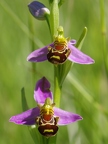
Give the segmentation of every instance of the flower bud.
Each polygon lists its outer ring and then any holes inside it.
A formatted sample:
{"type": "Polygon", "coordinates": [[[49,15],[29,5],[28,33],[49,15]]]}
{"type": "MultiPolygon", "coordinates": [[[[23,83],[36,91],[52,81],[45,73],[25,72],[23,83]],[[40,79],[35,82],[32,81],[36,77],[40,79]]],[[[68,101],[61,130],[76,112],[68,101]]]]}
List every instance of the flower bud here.
{"type": "Polygon", "coordinates": [[[41,20],[46,20],[46,15],[49,15],[50,13],[49,9],[45,7],[46,6],[41,3],[37,1],[34,1],[32,2],[28,5],[30,12],[36,19],[41,20]]]}

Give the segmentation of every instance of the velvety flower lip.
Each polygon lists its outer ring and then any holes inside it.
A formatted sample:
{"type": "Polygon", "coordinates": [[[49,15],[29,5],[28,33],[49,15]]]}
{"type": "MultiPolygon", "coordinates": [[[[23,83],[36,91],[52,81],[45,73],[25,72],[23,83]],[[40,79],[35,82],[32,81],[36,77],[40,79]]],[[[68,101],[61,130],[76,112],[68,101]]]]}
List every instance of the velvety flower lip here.
{"type": "MultiPolygon", "coordinates": [[[[82,64],[93,64],[94,62],[94,60],[90,57],[82,52],[73,45],[77,42],[74,40],[70,40],[68,43],[68,47],[71,51],[71,52],[68,58],[67,59],[75,63],[82,64]]],[[[27,58],[27,61],[36,62],[41,62],[47,60],[48,47],[50,46],[54,48],[54,43],[50,44],[49,45],[42,48],[40,48],[34,51],[30,54],[29,55],[27,58]]]]}
{"type": "MultiPolygon", "coordinates": [[[[40,117],[40,111],[39,107],[35,107],[35,108],[30,109],[26,111],[11,117],[9,120],[9,121],[19,125],[32,125],[36,124],[36,119],[39,115],[40,117]]],[[[38,81],[35,88],[34,93],[34,98],[37,103],[38,100],[38,102],[42,104],[42,103],[44,104],[45,99],[50,98],[52,101],[53,104],[53,97],[52,93],[49,88],[50,88],[50,84],[48,80],[44,77],[38,81]]],[[[59,108],[54,107],[54,117],[59,117],[58,125],[66,125],[77,121],[82,119],[82,117],[80,115],[76,114],[66,111],[63,110],[59,108]]]]}

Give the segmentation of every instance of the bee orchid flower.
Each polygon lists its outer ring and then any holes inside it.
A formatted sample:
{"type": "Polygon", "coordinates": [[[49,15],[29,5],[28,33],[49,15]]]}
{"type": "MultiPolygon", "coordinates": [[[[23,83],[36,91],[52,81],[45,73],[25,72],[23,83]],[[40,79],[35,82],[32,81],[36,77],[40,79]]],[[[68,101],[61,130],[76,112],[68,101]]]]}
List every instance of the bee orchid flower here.
{"type": "Polygon", "coordinates": [[[39,132],[44,136],[48,137],[53,136],[57,133],[58,129],[58,126],[65,125],[67,125],[71,123],[75,122],[79,120],[82,120],[82,118],[80,115],[66,111],[63,110],[59,108],[55,107],[55,105],[53,101],[53,95],[51,91],[50,90],[50,84],[48,80],[44,77],[38,81],[35,88],[34,93],[34,98],[35,100],[38,104],[38,106],[34,108],[32,108],[20,114],[15,115],[11,117],[9,121],[19,125],[37,125],[38,127],[39,132]]]}
{"type": "Polygon", "coordinates": [[[34,51],[28,55],[27,60],[27,61],[36,62],[40,62],[48,60],[50,62],[54,64],[63,64],[67,59],[75,63],[82,64],[90,64],[94,63],[94,60],[92,58],[85,54],[75,47],[75,45],[76,41],[74,40],[69,40],[69,38],[65,38],[63,32],[63,27],[59,27],[58,30],[58,34],[55,38],[54,42],[42,48],[40,48],[34,51]]]}

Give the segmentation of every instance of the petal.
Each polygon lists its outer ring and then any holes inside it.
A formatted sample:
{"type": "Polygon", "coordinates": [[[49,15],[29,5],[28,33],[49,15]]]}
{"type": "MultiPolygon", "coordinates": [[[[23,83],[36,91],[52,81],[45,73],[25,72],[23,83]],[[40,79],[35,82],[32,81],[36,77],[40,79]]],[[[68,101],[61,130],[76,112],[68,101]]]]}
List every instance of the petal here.
{"type": "Polygon", "coordinates": [[[34,91],[34,98],[37,103],[44,103],[47,97],[48,97],[52,100],[53,100],[53,96],[51,91],[50,90],[50,84],[48,80],[44,77],[38,81],[36,85],[36,87],[34,91]]]}
{"type": "Polygon", "coordinates": [[[51,46],[55,45],[53,43],[49,45],[42,48],[40,48],[36,50],[29,54],[28,58],[27,56],[27,61],[36,62],[41,62],[47,60],[48,47],[51,46]]]}
{"type": "Polygon", "coordinates": [[[36,120],[35,122],[37,116],[39,116],[40,111],[38,107],[34,107],[36,108],[30,109],[20,114],[13,116],[9,119],[9,121],[15,123],[15,124],[24,125],[31,125],[36,124],[36,120]]]}
{"type": "Polygon", "coordinates": [[[75,122],[79,120],[82,120],[82,117],[80,115],[69,112],[63,110],[58,108],[54,107],[54,115],[58,117],[59,117],[58,125],[65,125],[75,122]]]}
{"type": "Polygon", "coordinates": [[[71,41],[70,39],[70,43],[73,45],[77,44],[76,43],[76,40],[72,39],[71,41]]]}
{"type": "Polygon", "coordinates": [[[84,64],[90,64],[94,63],[94,60],[90,57],[82,52],[76,48],[69,42],[68,45],[69,49],[71,49],[71,53],[68,58],[69,60],[75,63],[84,64]]]}
{"type": "Polygon", "coordinates": [[[43,47],[45,48],[41,48],[36,50],[29,54],[28,58],[27,56],[27,61],[35,62],[39,62],[47,60],[47,55],[48,51],[47,47],[43,47]]]}

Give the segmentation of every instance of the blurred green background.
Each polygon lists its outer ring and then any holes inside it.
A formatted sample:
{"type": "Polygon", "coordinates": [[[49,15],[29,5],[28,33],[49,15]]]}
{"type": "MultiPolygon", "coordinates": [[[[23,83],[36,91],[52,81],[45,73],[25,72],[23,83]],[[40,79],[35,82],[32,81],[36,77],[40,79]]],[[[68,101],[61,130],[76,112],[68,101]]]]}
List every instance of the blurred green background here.
{"type": "MultiPolygon", "coordinates": [[[[104,51],[105,44],[108,49],[108,35],[102,35],[101,14],[100,2],[103,2],[103,0],[66,0],[62,7],[60,9],[60,23],[64,28],[65,36],[74,39],[78,40],[82,31],[85,26],[89,29],[85,40],[82,47],[82,51],[90,56],[95,60],[95,64],[91,65],[84,65],[74,64],[64,83],[63,88],[62,95],[61,108],[76,113],[80,114],[83,118],[83,120],[69,125],[68,126],[60,127],[57,138],[57,143],[60,144],[108,144],[108,81],[107,76],[108,74],[105,68],[104,61],[105,58],[104,51]]],[[[35,41],[35,49],[39,48],[52,42],[51,40],[47,24],[45,21],[38,21],[30,14],[27,6],[30,0],[0,0],[0,144],[30,144],[34,143],[32,139],[26,126],[19,126],[12,123],[8,121],[11,116],[22,112],[21,97],[21,90],[23,86],[25,89],[26,97],[30,108],[35,107],[36,104],[33,98],[33,93],[36,81],[44,75],[51,83],[51,88],[53,91],[53,65],[47,62],[39,63],[35,64],[36,66],[36,71],[34,72],[32,68],[32,63],[26,61],[28,54],[32,51],[33,41],[35,41]],[[32,74],[35,73],[35,76],[32,74]]],[[[105,5],[104,10],[105,10],[106,26],[106,33],[108,33],[108,1],[105,1],[105,5]]],[[[49,8],[48,0],[39,0],[42,2],[49,8]]]]}

